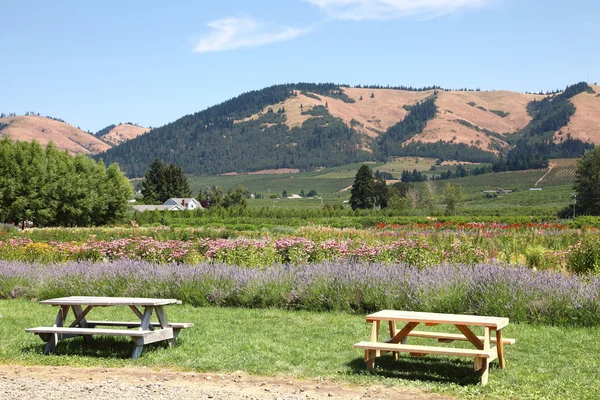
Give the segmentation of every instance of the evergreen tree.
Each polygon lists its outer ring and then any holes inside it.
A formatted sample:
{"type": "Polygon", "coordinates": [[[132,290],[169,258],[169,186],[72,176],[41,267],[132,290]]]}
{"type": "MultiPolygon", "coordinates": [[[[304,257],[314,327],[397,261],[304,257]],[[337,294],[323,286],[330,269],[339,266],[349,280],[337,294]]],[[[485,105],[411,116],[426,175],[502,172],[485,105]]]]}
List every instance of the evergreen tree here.
{"type": "Polygon", "coordinates": [[[159,160],[155,158],[150,169],[145,175],[145,179],[142,185],[142,194],[144,197],[144,202],[149,204],[156,203],[163,203],[170,198],[187,198],[193,196],[186,177],[182,168],[172,163],[166,166],[159,160]]]}
{"type": "Polygon", "coordinates": [[[353,210],[358,209],[373,209],[375,193],[375,184],[371,168],[368,165],[364,164],[359,168],[352,186],[350,204],[353,210]]]}
{"type": "Polygon", "coordinates": [[[145,203],[149,204],[154,203],[164,203],[166,199],[161,201],[161,192],[165,185],[165,168],[162,162],[158,159],[154,159],[149,171],[146,172],[144,181],[142,183],[142,188],[141,192],[145,203]]]}
{"type": "Polygon", "coordinates": [[[163,202],[173,197],[180,198],[187,198],[192,197],[192,192],[189,186],[189,184],[182,167],[176,165],[171,163],[165,169],[165,187],[161,192],[161,201],[163,202]]]}
{"type": "Polygon", "coordinates": [[[577,214],[583,214],[600,215],[600,147],[596,147],[594,150],[586,152],[582,158],[577,162],[576,177],[574,188],[576,192],[576,210],[577,214]]]}

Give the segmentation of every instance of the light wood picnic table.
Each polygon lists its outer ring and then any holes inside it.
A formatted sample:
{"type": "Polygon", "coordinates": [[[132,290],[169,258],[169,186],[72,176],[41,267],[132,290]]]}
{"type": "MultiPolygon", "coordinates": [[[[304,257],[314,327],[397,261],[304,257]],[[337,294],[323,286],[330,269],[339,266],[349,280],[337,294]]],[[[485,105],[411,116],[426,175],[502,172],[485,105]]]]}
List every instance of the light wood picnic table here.
{"type": "Polygon", "coordinates": [[[54,350],[59,340],[80,336],[88,343],[92,342],[92,335],[129,336],[135,344],[132,354],[134,360],[142,354],[143,345],[165,340],[172,346],[180,330],[193,326],[193,323],[175,323],[169,322],[163,306],[173,304],[181,304],[181,301],[174,299],[139,298],[119,297],[71,296],[40,301],[40,303],[59,307],[53,327],[39,327],[26,329],[27,332],[35,333],[47,343],[44,350],[44,354],[49,354],[54,350]],[[88,314],[94,307],[109,307],[112,306],[127,306],[140,320],[130,322],[118,321],[92,321],[87,319],[88,314]],[[65,326],[70,309],[74,312],[74,320],[67,326],[65,326]],[[131,329],[98,329],[97,326],[118,327],[131,329]],[[157,316],[158,322],[150,322],[153,314],[157,316]]]}
{"type": "Polygon", "coordinates": [[[392,352],[397,360],[399,352],[407,352],[412,356],[421,356],[425,354],[436,354],[452,356],[463,356],[474,357],[474,367],[475,371],[482,370],[481,384],[486,385],[488,381],[490,362],[498,358],[500,367],[505,369],[504,344],[515,344],[515,339],[502,338],[502,329],[509,324],[509,318],[454,314],[434,313],[388,310],[383,310],[366,316],[366,321],[372,325],[370,342],[358,342],[353,347],[365,350],[365,360],[369,369],[373,369],[375,365],[375,358],[380,356],[385,352],[392,352]],[[450,347],[410,345],[406,342],[408,337],[415,337],[436,339],[440,342],[468,341],[474,345],[475,349],[455,348],[450,347]],[[430,326],[441,324],[454,325],[460,333],[445,333],[413,330],[421,323],[430,326]],[[379,342],[379,333],[381,321],[388,321],[390,338],[383,342],[379,342]],[[484,336],[475,335],[469,326],[484,327],[484,336]],[[398,331],[396,325],[397,321],[406,323],[402,329],[398,331]],[[491,331],[495,331],[495,337],[491,337],[491,331]],[[490,347],[493,342],[496,346],[490,347]]]}

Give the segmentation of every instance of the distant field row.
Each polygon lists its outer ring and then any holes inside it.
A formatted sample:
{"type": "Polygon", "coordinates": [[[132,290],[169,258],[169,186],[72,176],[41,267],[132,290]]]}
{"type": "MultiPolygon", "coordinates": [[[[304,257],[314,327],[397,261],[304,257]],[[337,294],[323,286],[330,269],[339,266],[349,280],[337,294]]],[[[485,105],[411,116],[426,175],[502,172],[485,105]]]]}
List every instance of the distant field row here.
{"type": "MultiPolygon", "coordinates": [[[[438,201],[438,207],[443,208],[443,185],[448,183],[462,187],[464,195],[463,212],[478,210],[496,213],[504,209],[514,213],[520,208],[526,213],[532,207],[549,207],[556,210],[563,208],[572,202],[573,185],[575,178],[576,160],[551,160],[552,168],[521,171],[512,171],[436,181],[438,201]],[[512,193],[484,193],[484,191],[492,191],[498,188],[512,193]],[[535,187],[541,190],[528,190],[535,187]]],[[[253,193],[261,194],[266,198],[249,202],[249,207],[292,208],[319,208],[327,204],[341,204],[350,197],[349,189],[353,182],[359,164],[348,165],[311,172],[263,175],[249,175],[189,176],[189,182],[195,194],[207,186],[219,185],[225,190],[242,185],[253,193]],[[291,200],[287,199],[269,199],[269,194],[277,194],[281,197],[284,190],[290,195],[315,190],[324,198],[291,200]]],[[[372,170],[391,171],[395,178],[403,170],[413,170],[427,171],[436,163],[434,159],[407,157],[387,163],[370,163],[372,170]]],[[[438,171],[456,166],[438,167],[438,171]]],[[[416,184],[419,189],[422,184],[416,184]]]]}

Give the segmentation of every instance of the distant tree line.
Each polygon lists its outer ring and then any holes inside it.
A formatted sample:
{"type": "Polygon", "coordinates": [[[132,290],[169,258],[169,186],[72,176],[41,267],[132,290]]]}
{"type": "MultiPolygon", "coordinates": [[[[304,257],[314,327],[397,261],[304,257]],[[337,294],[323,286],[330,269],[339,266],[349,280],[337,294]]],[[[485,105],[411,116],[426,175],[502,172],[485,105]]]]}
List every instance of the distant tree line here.
{"type": "Polygon", "coordinates": [[[354,88],[377,89],[386,89],[399,90],[419,92],[421,91],[442,90],[446,90],[437,85],[429,86],[418,88],[410,86],[406,86],[402,85],[398,86],[382,85],[359,85],[354,85],[354,88]]]}
{"type": "MultiPolygon", "coordinates": [[[[12,112],[10,113],[0,113],[0,118],[13,117],[19,116],[17,115],[19,114],[12,112]]],[[[23,115],[26,116],[41,116],[39,112],[30,111],[26,111],[23,115]]],[[[45,118],[53,120],[64,123],[68,123],[66,121],[60,118],[53,117],[49,116],[42,116],[45,118]]]]}
{"type": "Polygon", "coordinates": [[[80,226],[101,225],[122,222],[129,214],[129,200],[133,193],[130,183],[120,170],[118,164],[112,164],[107,169],[102,161],[97,162],[83,155],[71,156],[66,152],[60,151],[51,143],[44,149],[38,142],[14,142],[3,138],[0,142],[0,221],[24,224],[23,221],[30,221],[39,226],[80,226]]]}

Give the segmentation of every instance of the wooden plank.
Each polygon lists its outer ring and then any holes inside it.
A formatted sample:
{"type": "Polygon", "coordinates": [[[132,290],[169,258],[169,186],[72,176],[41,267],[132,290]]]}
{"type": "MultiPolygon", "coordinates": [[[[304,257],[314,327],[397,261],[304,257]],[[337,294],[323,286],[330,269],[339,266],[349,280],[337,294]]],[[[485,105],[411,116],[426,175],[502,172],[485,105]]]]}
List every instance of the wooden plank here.
{"type": "MultiPolygon", "coordinates": [[[[72,307],[75,317],[75,321],[69,327],[74,327],[78,325],[82,328],[88,328],[87,322],[85,317],[94,306],[87,306],[85,310],[82,311],[81,305],[73,305],[72,307]]],[[[84,336],[84,341],[89,344],[93,343],[93,337],[89,336],[84,336]]]]}
{"type": "Polygon", "coordinates": [[[87,328],[87,322],[85,318],[85,317],[93,307],[94,306],[90,306],[86,307],[86,309],[82,311],[82,309],[80,305],[75,305],[72,307],[73,311],[76,318],[74,322],[70,324],[70,327],[74,327],[78,325],[79,325],[83,328],[87,328]]]}
{"type": "MultiPolygon", "coordinates": [[[[487,358],[482,361],[482,372],[481,385],[485,387],[488,383],[489,375],[489,364],[490,362],[487,358]]],[[[490,351],[490,328],[486,326],[484,329],[484,338],[483,343],[484,347],[484,351],[490,351]]]]}
{"type": "Polygon", "coordinates": [[[140,326],[140,330],[149,330],[150,322],[154,307],[152,306],[146,306],[144,310],[143,318],[142,318],[140,326]]]}
{"type": "MultiPolygon", "coordinates": [[[[59,308],[53,327],[62,327],[67,316],[70,306],[64,305],[59,308]]],[[[58,335],[52,332],[47,332],[53,334],[49,338],[44,349],[44,353],[45,355],[49,354],[54,351],[56,345],[60,339],[58,335]]]]}
{"type": "Polygon", "coordinates": [[[389,343],[398,343],[402,342],[405,343],[404,340],[409,333],[420,323],[416,322],[409,322],[404,326],[402,330],[395,335],[394,337],[389,340],[389,343]]]}
{"type": "Polygon", "coordinates": [[[499,362],[500,369],[504,369],[506,364],[504,356],[504,340],[502,337],[502,331],[500,330],[496,330],[495,339],[498,344],[497,347],[497,354],[499,362]]]}
{"type": "Polygon", "coordinates": [[[433,313],[405,311],[391,310],[383,310],[378,312],[371,314],[366,317],[367,322],[371,322],[377,320],[414,322],[433,323],[442,324],[483,326],[487,326],[494,329],[501,329],[509,324],[509,319],[500,317],[482,316],[455,314],[433,313]]]}
{"type": "Polygon", "coordinates": [[[106,297],[84,296],[71,296],[69,297],[57,298],[40,301],[40,304],[48,304],[57,306],[62,305],[81,305],[104,306],[128,306],[132,305],[137,306],[153,306],[173,304],[182,304],[181,300],[173,299],[141,298],[121,297],[106,297]]]}
{"type": "Polygon", "coordinates": [[[172,332],[172,328],[169,328],[169,323],[164,308],[161,306],[156,306],[155,309],[159,322],[161,326],[161,331],[163,331],[167,329],[171,329],[171,335],[169,339],[168,346],[172,348],[175,344],[175,342],[174,337],[172,332]]]}
{"type": "Polygon", "coordinates": [[[164,308],[161,306],[156,306],[155,308],[155,312],[159,322],[162,329],[167,328],[169,327],[169,323],[164,308]]]}
{"type": "MultiPolygon", "coordinates": [[[[389,325],[390,338],[392,338],[397,334],[397,330],[396,323],[395,321],[389,321],[388,325],[389,325]]],[[[394,352],[393,355],[395,360],[398,360],[399,358],[399,354],[398,352],[394,352]]],[[[406,343],[406,336],[402,341],[402,343],[406,343]]]]}
{"type": "Polygon", "coordinates": [[[147,344],[165,340],[171,341],[174,335],[173,328],[165,328],[151,332],[147,335],[142,337],[137,337],[133,338],[135,345],[145,345],[147,344]]]}
{"type": "Polygon", "coordinates": [[[130,309],[137,315],[140,320],[143,318],[143,314],[142,313],[137,307],[138,306],[133,305],[129,305],[130,309]]]}
{"type": "MultiPolygon", "coordinates": [[[[129,328],[139,328],[141,325],[141,321],[104,321],[88,320],[87,323],[91,326],[121,326],[129,328]]],[[[194,323],[185,323],[169,322],[169,327],[176,329],[184,329],[189,328],[194,326],[194,323]]],[[[160,327],[160,322],[151,322],[150,325],[156,327],[160,327]]]]}
{"type": "MultiPolygon", "coordinates": [[[[365,357],[367,360],[367,369],[372,370],[375,368],[375,358],[380,356],[380,351],[376,350],[372,351],[365,351],[365,357]]],[[[371,338],[371,342],[377,342],[379,334],[380,326],[380,321],[372,321],[371,338]]]]}
{"type": "Polygon", "coordinates": [[[476,347],[474,348],[480,349],[480,350],[484,348],[484,345],[482,341],[465,325],[455,325],[456,327],[467,339],[469,341],[476,347]]]}
{"type": "Polygon", "coordinates": [[[128,330],[88,328],[55,327],[38,327],[26,329],[26,332],[41,334],[47,333],[71,335],[96,335],[119,336],[135,336],[144,337],[153,331],[146,330],[128,330]]]}
{"type": "MultiPolygon", "coordinates": [[[[460,341],[464,341],[468,340],[463,334],[445,333],[439,332],[421,331],[417,331],[413,330],[406,336],[436,339],[440,341],[452,341],[456,340],[460,341]]],[[[516,344],[516,339],[502,337],[503,344],[507,345],[516,344]]],[[[490,339],[491,343],[496,343],[497,337],[491,337],[490,339]]],[[[485,338],[482,336],[477,336],[478,339],[482,341],[485,338]]]]}
{"type": "Polygon", "coordinates": [[[443,347],[400,344],[373,342],[360,342],[353,345],[356,348],[367,350],[377,350],[391,352],[397,351],[401,352],[444,355],[453,356],[463,356],[489,358],[493,357],[493,349],[484,350],[451,348],[443,347]]]}

